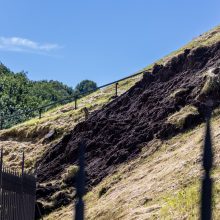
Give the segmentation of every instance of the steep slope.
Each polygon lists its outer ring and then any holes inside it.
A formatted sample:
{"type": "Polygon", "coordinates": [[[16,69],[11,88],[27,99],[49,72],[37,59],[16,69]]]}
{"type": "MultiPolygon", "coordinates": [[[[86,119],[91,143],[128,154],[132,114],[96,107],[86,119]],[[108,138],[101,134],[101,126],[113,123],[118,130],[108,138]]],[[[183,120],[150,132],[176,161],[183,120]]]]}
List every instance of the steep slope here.
{"type": "MultiPolygon", "coordinates": [[[[114,220],[119,219],[123,220],[148,219],[198,219],[199,211],[199,197],[200,179],[202,174],[201,169],[201,161],[202,149],[205,127],[203,123],[192,130],[178,135],[171,139],[166,141],[154,140],[144,147],[139,157],[127,164],[122,164],[114,174],[105,178],[102,182],[92,189],[85,197],[86,219],[99,219],[103,220],[108,219],[114,220]]],[[[215,112],[212,122],[212,131],[214,151],[215,158],[214,163],[215,167],[212,173],[215,182],[214,187],[214,219],[218,219],[220,212],[219,200],[220,196],[220,174],[219,170],[220,160],[220,132],[219,127],[220,119],[219,110],[215,112]]],[[[73,204],[59,209],[45,218],[47,220],[57,219],[68,220],[72,219],[74,209],[73,204]]]]}
{"type": "MultiPolygon", "coordinates": [[[[76,124],[85,120],[83,109],[85,106],[89,110],[90,114],[92,114],[99,109],[111,101],[115,93],[115,89],[114,85],[95,92],[85,97],[78,100],[78,108],[76,111],[74,106],[74,102],[69,103],[55,108],[43,114],[41,120],[37,117],[25,122],[12,127],[12,128],[0,131],[0,147],[4,147],[4,159],[7,164],[14,169],[19,168],[21,158],[18,152],[20,152],[24,149],[26,157],[26,161],[25,168],[28,170],[34,170],[36,160],[40,159],[45,150],[56,144],[62,138],[64,134],[69,133],[73,129],[76,124]]],[[[118,94],[120,95],[127,91],[136,82],[142,78],[142,74],[123,81],[119,83],[118,88],[118,94]]]]}
{"type": "MultiPolygon", "coordinates": [[[[26,158],[26,168],[31,169],[38,167],[39,177],[41,182],[38,187],[38,196],[42,209],[50,212],[58,208],[49,218],[66,219],[72,219],[72,210],[69,206],[65,208],[62,206],[71,203],[76,192],[72,186],[74,182],[74,175],[77,169],[76,165],[77,145],[81,138],[86,139],[89,150],[87,157],[90,166],[87,167],[89,171],[88,179],[89,187],[92,191],[87,194],[88,218],[93,219],[112,219],[125,218],[130,215],[131,218],[145,219],[145,215],[137,217],[142,211],[146,212],[145,205],[127,207],[128,198],[141,199],[141,193],[147,193],[144,189],[147,181],[156,177],[149,175],[139,177],[143,182],[132,183],[138,178],[135,174],[141,173],[142,169],[153,174],[155,164],[160,165],[161,160],[152,161],[152,167],[147,168],[141,158],[146,158],[146,164],[157,155],[156,150],[162,157],[165,151],[159,151],[161,144],[153,144],[160,138],[166,145],[161,148],[169,152],[169,147],[177,149],[175,156],[179,153],[179,161],[174,161],[170,156],[167,164],[174,169],[179,167],[178,163],[181,159],[185,165],[184,158],[180,155],[183,148],[179,149],[181,135],[172,141],[164,142],[169,137],[197,124],[203,120],[203,106],[201,102],[205,101],[207,97],[213,97],[217,102],[219,97],[218,88],[218,78],[219,46],[213,44],[220,41],[220,26],[200,36],[179,50],[158,61],[152,72],[152,66],[146,68],[144,79],[124,95],[107,105],[111,101],[114,94],[114,88],[110,86],[106,89],[97,92],[79,101],[79,110],[74,110],[74,103],[67,104],[46,112],[41,119],[35,118],[6,130],[0,131],[0,146],[4,146],[5,152],[4,158],[11,167],[17,168],[20,164],[20,156],[17,152],[25,150],[26,158]],[[91,113],[90,119],[84,123],[84,115],[82,109],[86,105],[91,113]],[[122,194],[113,193],[116,187],[120,189],[121,184],[126,184],[122,194]],[[76,127],[64,140],[68,140],[66,144],[61,143],[57,145],[64,135],[76,127]],[[110,204],[111,195],[115,197],[115,202],[110,204]],[[123,204],[124,211],[116,209],[123,204]],[[128,176],[132,176],[129,181],[123,182],[128,176]],[[132,192],[137,186],[138,195],[132,192]],[[117,213],[111,212],[111,204],[117,213]],[[71,178],[65,179],[69,172],[71,178]],[[54,133],[53,137],[48,139],[51,133],[54,133]],[[94,200],[95,201],[94,210],[92,206],[94,200]],[[38,160],[37,167],[34,163],[38,160]],[[57,169],[49,171],[53,167],[57,169]],[[210,46],[205,48],[200,46],[210,46]],[[130,185],[133,190],[129,190],[130,185]],[[107,175],[112,173],[116,175],[107,175]],[[99,183],[104,178],[105,180],[99,183]]],[[[121,82],[118,93],[123,94],[136,82],[140,80],[142,76],[121,82]]],[[[161,172],[160,185],[165,185],[167,175],[161,172]]],[[[191,183],[182,181],[178,175],[177,182],[182,182],[184,186],[191,183]]],[[[180,195],[182,185],[178,185],[171,192],[176,192],[180,187],[180,195]]],[[[158,206],[157,198],[162,199],[155,194],[154,205],[158,206]]],[[[186,148],[189,152],[199,154],[190,148],[186,148]]],[[[190,143],[198,148],[199,142],[190,143]]],[[[158,185],[154,182],[156,184],[151,184],[149,190],[158,185]]],[[[175,185],[175,181],[171,179],[170,186],[175,185]]],[[[195,159],[196,167],[201,160],[195,159]]],[[[194,139],[196,135],[190,135],[189,139],[194,139]]],[[[167,195],[172,202],[172,196],[167,195]]],[[[147,207],[152,203],[147,201],[147,207]]],[[[155,210],[152,206],[148,210],[155,210]]],[[[195,177],[199,174],[195,171],[195,177]]],[[[154,197],[154,189],[151,196],[154,197]]],[[[165,165],[161,162],[161,167],[165,165]]],[[[193,167],[189,164],[189,169],[193,167]]]]}
{"type": "MultiPolygon", "coordinates": [[[[79,142],[84,140],[86,144],[86,163],[87,183],[89,188],[95,186],[106,176],[113,173],[117,167],[121,163],[135,158],[146,144],[155,138],[163,140],[173,135],[202,121],[204,114],[204,104],[207,99],[212,99],[217,107],[220,97],[220,89],[219,85],[220,69],[220,42],[208,47],[202,47],[192,50],[187,49],[183,53],[172,59],[165,65],[155,65],[151,73],[147,71],[144,75],[143,79],[134,86],[127,92],[110,103],[102,109],[98,111],[87,120],[77,125],[69,135],[65,136],[61,142],[48,150],[39,162],[38,178],[41,183],[49,181],[55,181],[53,186],[47,187],[40,186],[38,192],[40,198],[45,195],[49,198],[55,191],[60,190],[61,182],[56,180],[61,179],[62,173],[71,165],[76,165],[77,159],[77,147],[79,142]]],[[[64,195],[56,198],[57,203],[60,205],[68,203],[64,195]]],[[[65,189],[72,186],[74,182],[74,178],[61,188],[65,189]]]]}

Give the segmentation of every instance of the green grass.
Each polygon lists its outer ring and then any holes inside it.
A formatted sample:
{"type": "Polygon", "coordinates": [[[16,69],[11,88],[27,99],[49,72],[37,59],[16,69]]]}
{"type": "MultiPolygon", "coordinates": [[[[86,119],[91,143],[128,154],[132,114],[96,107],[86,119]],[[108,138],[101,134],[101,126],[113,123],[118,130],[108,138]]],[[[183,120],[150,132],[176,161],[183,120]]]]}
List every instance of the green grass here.
{"type": "MultiPolygon", "coordinates": [[[[163,197],[162,202],[161,200],[162,207],[160,211],[160,217],[163,219],[185,219],[194,220],[199,218],[200,212],[200,196],[201,192],[200,187],[200,183],[197,182],[179,190],[179,191],[167,195],[163,197]]],[[[220,210],[218,209],[216,205],[218,204],[220,195],[220,184],[216,183],[215,185],[214,183],[213,194],[213,198],[212,202],[213,208],[213,219],[217,220],[219,215],[220,215],[220,210]]]]}

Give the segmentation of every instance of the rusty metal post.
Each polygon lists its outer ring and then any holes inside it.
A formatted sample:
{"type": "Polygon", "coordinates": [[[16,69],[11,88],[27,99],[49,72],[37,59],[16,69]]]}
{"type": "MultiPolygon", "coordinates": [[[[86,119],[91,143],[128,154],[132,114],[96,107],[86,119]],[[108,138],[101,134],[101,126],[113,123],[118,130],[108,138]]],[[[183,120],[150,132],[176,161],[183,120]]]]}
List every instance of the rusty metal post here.
{"type": "Polygon", "coordinates": [[[79,165],[79,169],[77,174],[76,189],[76,195],[75,212],[75,220],[84,220],[84,203],[83,198],[85,191],[85,175],[84,170],[85,166],[84,161],[85,143],[84,142],[80,142],[78,146],[79,150],[79,162],[78,160],[79,165]]]}
{"type": "Polygon", "coordinates": [[[211,220],[212,218],[212,191],[213,181],[211,177],[210,176],[211,168],[212,170],[213,160],[212,143],[211,136],[210,121],[212,110],[211,106],[207,106],[206,121],[206,130],[204,146],[203,153],[203,164],[204,174],[202,182],[201,201],[201,220],[211,220]]]}

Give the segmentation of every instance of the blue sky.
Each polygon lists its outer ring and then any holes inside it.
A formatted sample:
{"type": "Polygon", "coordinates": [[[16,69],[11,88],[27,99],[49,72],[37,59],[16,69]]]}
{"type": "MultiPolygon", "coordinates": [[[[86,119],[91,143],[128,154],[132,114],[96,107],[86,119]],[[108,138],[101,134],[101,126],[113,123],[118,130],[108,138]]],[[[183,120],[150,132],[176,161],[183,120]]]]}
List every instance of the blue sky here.
{"type": "Polygon", "coordinates": [[[113,0],[39,0],[35,1],[25,0],[1,0],[1,5],[0,22],[1,26],[0,33],[0,61],[15,72],[22,71],[28,72],[28,78],[35,80],[48,79],[58,80],[73,87],[80,81],[84,79],[90,79],[95,81],[100,85],[123,77],[131,74],[143,68],[172,51],[177,49],[195,37],[217,25],[220,24],[220,0],[113,0]]]}

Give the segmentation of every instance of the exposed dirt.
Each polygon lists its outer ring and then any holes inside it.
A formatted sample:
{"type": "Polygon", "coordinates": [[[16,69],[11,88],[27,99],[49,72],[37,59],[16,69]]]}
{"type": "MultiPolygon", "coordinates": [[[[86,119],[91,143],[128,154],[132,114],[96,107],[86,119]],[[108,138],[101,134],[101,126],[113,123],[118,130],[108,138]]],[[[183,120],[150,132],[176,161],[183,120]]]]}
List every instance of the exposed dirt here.
{"type": "MultiPolygon", "coordinates": [[[[212,68],[218,67],[220,63],[220,42],[210,47],[201,47],[192,51],[188,50],[174,58],[164,66],[160,65],[154,66],[152,73],[146,73],[141,81],[131,88],[128,92],[117,98],[84,122],[78,124],[70,134],[66,135],[60,143],[49,149],[38,163],[39,164],[38,175],[38,179],[40,183],[50,180],[59,179],[64,169],[68,165],[77,163],[77,147],[79,142],[84,140],[86,144],[86,160],[87,184],[89,188],[99,183],[104,177],[113,172],[116,166],[121,163],[134,158],[141,152],[142,147],[155,138],[162,139],[166,139],[189,127],[197,124],[203,120],[204,110],[204,103],[208,96],[200,96],[201,90],[205,83],[206,79],[202,74],[212,68]],[[187,105],[193,105],[198,109],[199,115],[187,119],[182,128],[178,128],[171,124],[167,123],[167,118],[187,105]],[[171,95],[179,89],[185,89],[180,94],[174,97],[171,95]]],[[[38,198],[46,197],[51,192],[44,188],[38,188],[38,198]]],[[[208,94],[217,102],[220,98],[220,92],[217,90],[208,94]]],[[[218,70],[216,74],[220,74],[218,70]]]]}

